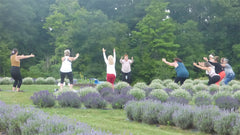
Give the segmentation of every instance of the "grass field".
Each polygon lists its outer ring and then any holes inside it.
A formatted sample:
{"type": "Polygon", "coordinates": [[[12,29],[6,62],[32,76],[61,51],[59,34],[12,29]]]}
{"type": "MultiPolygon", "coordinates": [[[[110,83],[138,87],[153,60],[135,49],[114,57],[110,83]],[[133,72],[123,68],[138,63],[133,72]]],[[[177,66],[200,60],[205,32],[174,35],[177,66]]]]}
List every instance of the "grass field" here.
{"type": "MultiPolygon", "coordinates": [[[[86,123],[96,129],[100,129],[102,130],[111,132],[115,134],[124,134],[126,135],[130,133],[134,135],[204,135],[206,134],[194,131],[186,130],[181,130],[177,128],[169,126],[150,125],[129,121],[126,116],[124,110],[114,110],[110,108],[105,110],[95,109],[84,109],[64,108],[55,107],[51,108],[43,108],[44,111],[51,115],[56,114],[62,116],[64,116],[86,123]]],[[[24,85],[20,88],[25,92],[11,92],[11,85],[0,85],[0,89],[4,90],[0,92],[0,100],[8,104],[19,104],[25,106],[33,105],[30,99],[34,92],[44,90],[48,90],[52,93],[56,87],[57,88],[59,87],[55,85],[24,85]]],[[[75,89],[79,89],[77,86],[75,89]]]]}

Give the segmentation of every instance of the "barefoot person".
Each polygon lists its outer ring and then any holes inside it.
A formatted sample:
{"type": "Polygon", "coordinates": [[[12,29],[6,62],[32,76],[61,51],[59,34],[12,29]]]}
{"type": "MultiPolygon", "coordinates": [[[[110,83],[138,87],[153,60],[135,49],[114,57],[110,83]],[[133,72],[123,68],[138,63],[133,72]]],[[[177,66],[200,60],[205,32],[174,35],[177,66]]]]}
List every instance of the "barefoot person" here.
{"type": "Polygon", "coordinates": [[[226,85],[232,80],[235,78],[235,74],[231,66],[231,65],[228,64],[228,62],[229,60],[225,58],[222,58],[221,60],[221,64],[224,69],[226,75],[224,79],[223,80],[224,84],[226,85]]]}
{"type": "Polygon", "coordinates": [[[177,77],[175,79],[175,83],[181,82],[180,83],[181,86],[188,77],[189,77],[189,73],[188,71],[182,62],[182,60],[178,58],[174,58],[174,62],[171,63],[165,60],[167,59],[163,58],[162,61],[168,65],[171,66],[175,67],[176,73],[177,73],[177,77]]]}
{"type": "Polygon", "coordinates": [[[219,73],[220,79],[217,83],[216,81],[216,83],[218,86],[221,81],[225,76],[225,72],[221,64],[219,62],[218,64],[219,58],[218,56],[215,56],[209,60],[205,57],[202,58],[207,62],[208,62],[212,65],[215,66],[215,71],[218,75],[219,73]]]}
{"type": "Polygon", "coordinates": [[[121,57],[120,62],[122,65],[121,71],[122,73],[122,81],[128,82],[130,85],[131,81],[131,65],[133,62],[133,56],[130,61],[128,58],[128,56],[126,53],[124,56],[124,60],[123,57],[121,57]]]}
{"type": "Polygon", "coordinates": [[[29,55],[18,55],[18,50],[15,48],[14,48],[11,53],[11,58],[10,56],[11,64],[11,75],[14,80],[12,91],[15,91],[17,86],[17,92],[20,92],[20,88],[22,83],[22,77],[20,71],[20,60],[32,57],[36,57],[33,54],[29,55]]]}
{"type": "Polygon", "coordinates": [[[104,49],[104,48],[102,49],[103,53],[104,60],[107,66],[107,81],[111,83],[112,85],[112,89],[114,92],[114,82],[116,78],[116,73],[115,69],[116,57],[115,49],[113,49],[113,55],[115,56],[109,55],[107,60],[105,52],[107,51],[104,49]]]}
{"type": "Polygon", "coordinates": [[[203,69],[201,70],[206,70],[206,71],[209,76],[208,86],[209,85],[214,84],[220,80],[220,75],[218,75],[215,71],[214,66],[209,63],[210,62],[205,62],[203,63],[199,62],[199,64],[195,63],[192,64],[198,68],[203,69]]]}
{"type": "Polygon", "coordinates": [[[70,49],[69,51],[68,49],[64,51],[64,57],[62,57],[62,64],[60,70],[61,81],[60,84],[60,90],[62,90],[63,86],[63,81],[64,83],[65,76],[67,76],[70,82],[70,90],[72,89],[73,85],[73,81],[72,66],[72,61],[74,61],[79,57],[79,53],[77,53],[75,57],[70,57],[70,49]]]}

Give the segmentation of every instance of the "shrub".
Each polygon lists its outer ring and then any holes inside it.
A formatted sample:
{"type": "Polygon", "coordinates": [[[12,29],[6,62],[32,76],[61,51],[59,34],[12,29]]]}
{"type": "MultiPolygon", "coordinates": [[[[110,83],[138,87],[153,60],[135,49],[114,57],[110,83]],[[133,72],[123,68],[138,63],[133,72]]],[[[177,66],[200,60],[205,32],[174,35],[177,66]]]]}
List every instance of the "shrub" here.
{"type": "Polygon", "coordinates": [[[197,97],[195,100],[195,104],[198,106],[207,105],[211,105],[212,103],[212,99],[207,97],[197,97]]]}
{"type": "Polygon", "coordinates": [[[103,109],[107,106],[107,102],[101,97],[99,93],[90,93],[86,94],[83,98],[82,96],[82,101],[84,104],[86,108],[98,108],[103,109]]]}
{"type": "Polygon", "coordinates": [[[35,92],[33,96],[31,96],[31,100],[33,101],[33,104],[38,106],[39,107],[51,107],[55,105],[55,98],[56,98],[53,94],[48,92],[48,90],[44,90],[44,91],[35,92]]]}
{"type": "Polygon", "coordinates": [[[95,93],[99,94],[99,93],[95,88],[91,87],[86,87],[79,90],[81,91],[78,92],[81,98],[82,97],[83,97],[89,93],[95,93]]]}
{"type": "Polygon", "coordinates": [[[240,82],[236,80],[231,80],[228,84],[228,85],[233,86],[235,84],[236,84],[240,85],[240,82]]]}
{"type": "Polygon", "coordinates": [[[60,95],[57,97],[58,102],[61,107],[72,107],[77,108],[81,106],[81,101],[80,97],[74,92],[70,91],[68,92],[64,92],[60,95]]]}
{"type": "Polygon", "coordinates": [[[175,103],[184,104],[188,104],[189,102],[190,101],[183,97],[176,97],[170,96],[167,100],[166,102],[171,103],[175,103]]]}
{"type": "Polygon", "coordinates": [[[125,111],[128,119],[130,120],[134,120],[133,117],[133,111],[134,107],[136,107],[135,103],[136,104],[138,103],[135,101],[130,101],[128,102],[127,103],[124,108],[125,111]]]}
{"type": "Polygon", "coordinates": [[[23,84],[29,84],[27,85],[33,84],[33,78],[29,77],[27,77],[23,79],[23,84]]]}
{"type": "Polygon", "coordinates": [[[173,121],[176,126],[181,128],[183,129],[187,129],[192,127],[193,125],[193,116],[194,112],[191,106],[185,106],[178,108],[178,110],[174,111],[174,113],[172,115],[173,121]]]}
{"type": "Polygon", "coordinates": [[[147,88],[147,86],[145,82],[139,82],[137,83],[132,87],[136,88],[143,89],[147,88]]]}
{"type": "Polygon", "coordinates": [[[156,89],[152,91],[151,90],[150,97],[154,97],[161,101],[161,102],[165,102],[169,96],[168,95],[164,90],[160,89],[156,89]]]}
{"type": "Polygon", "coordinates": [[[0,84],[4,85],[8,85],[13,83],[12,79],[9,77],[5,77],[1,79],[0,80],[0,84]]]}
{"type": "Polygon", "coordinates": [[[240,133],[240,118],[238,116],[236,119],[236,122],[234,126],[233,127],[232,135],[239,135],[240,133]]]}
{"type": "Polygon", "coordinates": [[[56,84],[56,79],[52,77],[49,77],[45,79],[46,84],[56,84]]]}
{"type": "Polygon", "coordinates": [[[165,103],[163,104],[162,104],[164,109],[162,109],[159,113],[157,118],[159,123],[159,124],[164,125],[174,125],[172,117],[172,115],[174,112],[174,111],[178,110],[179,107],[181,107],[181,105],[177,103],[165,103]]]}
{"type": "Polygon", "coordinates": [[[209,86],[208,89],[211,95],[213,95],[219,90],[219,86],[218,86],[214,84],[213,84],[209,86]]]}
{"type": "Polygon", "coordinates": [[[170,83],[173,83],[173,80],[169,79],[165,79],[163,82],[163,85],[166,86],[170,83]]]}
{"type": "Polygon", "coordinates": [[[164,82],[160,79],[155,79],[150,82],[152,83],[157,83],[162,84],[164,82]]]}
{"type": "Polygon", "coordinates": [[[177,89],[180,87],[177,83],[171,82],[172,83],[168,83],[166,87],[170,89],[174,89],[172,90],[177,89]]]}
{"type": "Polygon", "coordinates": [[[191,100],[191,96],[190,93],[183,89],[178,89],[174,90],[171,94],[171,96],[176,97],[180,97],[184,98],[188,100],[191,100]]]}
{"type": "Polygon", "coordinates": [[[131,86],[127,86],[129,87],[122,88],[120,92],[121,95],[127,95],[128,93],[132,88],[131,86]]]}
{"type": "Polygon", "coordinates": [[[169,96],[170,94],[173,90],[174,89],[164,88],[164,91],[168,93],[169,96]]]}
{"type": "Polygon", "coordinates": [[[193,82],[194,81],[190,79],[186,79],[184,82],[184,84],[187,83],[192,84],[193,82]]]}
{"type": "Polygon", "coordinates": [[[233,92],[235,92],[239,90],[240,90],[240,84],[234,84],[230,87],[232,87],[233,92]]]}
{"type": "MultiPolygon", "coordinates": [[[[196,93],[193,97],[193,102],[198,105],[209,105],[207,104],[201,104],[202,102],[201,99],[211,99],[212,96],[208,93],[210,92],[204,91],[200,91],[196,93]],[[196,100],[198,97],[198,102],[196,102],[196,100]],[[199,102],[200,100],[201,102],[199,102]]],[[[211,102],[210,103],[211,105],[211,102]]]]}
{"type": "Polygon", "coordinates": [[[184,82],[184,84],[180,87],[186,90],[193,90],[194,87],[192,83],[184,82]]]}
{"type": "Polygon", "coordinates": [[[44,78],[40,77],[36,79],[35,82],[37,84],[46,84],[46,82],[44,78]]]}
{"type": "Polygon", "coordinates": [[[222,97],[218,97],[215,101],[216,105],[220,108],[230,110],[232,109],[237,110],[239,107],[239,101],[236,99],[230,96],[220,96],[222,97]]]}
{"type": "Polygon", "coordinates": [[[134,88],[130,90],[129,93],[131,95],[137,100],[141,100],[141,99],[145,98],[145,91],[141,89],[137,88],[134,88]]]}
{"type": "Polygon", "coordinates": [[[224,85],[220,86],[219,90],[222,91],[227,91],[232,92],[232,90],[233,90],[231,86],[227,85],[224,85]]]}
{"type": "Polygon", "coordinates": [[[149,94],[153,89],[154,88],[150,88],[148,87],[144,89],[146,96],[146,97],[150,95],[149,94]]]}
{"type": "Polygon", "coordinates": [[[213,97],[214,103],[218,97],[227,96],[229,96],[233,95],[229,92],[227,91],[220,91],[218,92],[213,95],[213,97]]]}
{"type": "Polygon", "coordinates": [[[202,106],[196,109],[197,110],[199,111],[196,111],[193,119],[194,123],[194,124],[197,128],[198,129],[203,132],[209,133],[213,133],[214,131],[214,121],[216,116],[220,115],[220,110],[215,106],[202,106]]]}
{"type": "Polygon", "coordinates": [[[202,83],[202,80],[196,79],[192,82],[194,84],[192,85],[197,85],[202,83]]]}
{"type": "Polygon", "coordinates": [[[118,82],[114,87],[115,90],[119,90],[119,94],[120,92],[123,88],[124,88],[129,86],[130,85],[126,82],[118,82]]]}
{"type": "Polygon", "coordinates": [[[207,88],[207,85],[200,83],[196,85],[195,85],[193,89],[195,92],[202,91],[203,90],[207,90],[208,86],[207,88]]]}
{"type": "Polygon", "coordinates": [[[240,103],[240,91],[238,91],[234,93],[233,96],[233,97],[239,101],[240,103]]]}
{"type": "Polygon", "coordinates": [[[156,89],[163,89],[164,87],[162,84],[158,83],[151,83],[149,86],[149,88],[156,89]]]}
{"type": "Polygon", "coordinates": [[[218,135],[228,135],[232,134],[233,128],[236,122],[236,120],[239,116],[236,113],[222,112],[221,111],[220,115],[217,116],[214,122],[214,129],[218,135]]]}
{"type": "Polygon", "coordinates": [[[109,87],[107,88],[112,88],[112,84],[108,82],[103,82],[105,83],[101,83],[96,86],[96,89],[99,91],[104,88],[109,87]]]}
{"type": "MultiPolygon", "coordinates": [[[[104,98],[108,96],[108,95],[112,95],[113,93],[112,88],[106,87],[104,88],[99,91],[100,95],[104,98]]],[[[92,90],[96,92],[95,93],[97,92],[94,90],[92,90]]],[[[86,93],[83,94],[85,95],[88,93],[84,94],[86,93]]],[[[92,89],[91,86],[90,88],[92,89]]],[[[92,91],[91,89],[90,91],[92,91]]],[[[93,91],[93,93],[94,93],[94,92],[93,91]]]]}
{"type": "Polygon", "coordinates": [[[120,94],[122,95],[118,95],[114,97],[111,103],[112,103],[112,108],[115,109],[123,109],[125,104],[129,101],[134,99],[134,97],[130,95],[124,95],[120,94]]]}
{"type": "Polygon", "coordinates": [[[152,101],[148,101],[143,107],[142,120],[144,123],[151,124],[157,124],[158,122],[157,117],[160,111],[164,109],[161,103],[160,102],[152,101]]]}

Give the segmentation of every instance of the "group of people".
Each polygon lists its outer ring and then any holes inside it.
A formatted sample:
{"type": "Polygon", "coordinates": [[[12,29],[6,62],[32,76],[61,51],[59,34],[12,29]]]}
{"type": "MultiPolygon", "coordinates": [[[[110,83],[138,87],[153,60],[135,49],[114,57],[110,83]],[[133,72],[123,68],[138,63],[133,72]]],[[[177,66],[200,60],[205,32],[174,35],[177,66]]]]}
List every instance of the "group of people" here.
{"type": "MultiPolygon", "coordinates": [[[[215,84],[219,86],[221,84],[219,84],[223,79],[223,83],[226,85],[233,79],[235,78],[235,74],[231,66],[229,65],[228,60],[227,58],[221,58],[221,63],[219,63],[219,56],[215,56],[211,54],[209,56],[209,60],[207,57],[203,57],[203,60],[205,60],[205,62],[198,62],[198,64],[194,62],[193,65],[196,67],[206,71],[206,73],[209,79],[208,84],[208,85],[215,84]]],[[[181,86],[188,77],[189,77],[189,73],[188,71],[182,62],[182,60],[178,58],[176,58],[175,57],[174,62],[169,62],[164,58],[161,60],[168,65],[171,66],[175,67],[176,73],[177,73],[177,77],[175,79],[175,83],[179,83],[179,81],[181,86]]]]}
{"type": "MultiPolygon", "coordinates": [[[[206,75],[207,74],[209,79],[208,84],[209,85],[214,84],[219,85],[219,84],[224,78],[224,84],[228,84],[235,76],[235,74],[231,67],[228,63],[228,59],[224,58],[221,58],[220,64],[219,61],[219,57],[211,54],[210,56],[209,54],[209,59],[205,57],[203,57],[204,62],[193,63],[194,66],[206,71],[206,75]]],[[[20,88],[22,83],[22,77],[20,71],[20,60],[28,58],[35,57],[36,56],[32,54],[28,55],[18,55],[18,51],[17,49],[13,49],[11,53],[11,58],[10,56],[11,64],[11,75],[14,80],[12,90],[20,92],[20,88]]],[[[73,85],[72,62],[74,61],[79,57],[79,53],[77,53],[75,57],[70,57],[70,49],[69,51],[68,49],[64,51],[64,57],[61,58],[62,62],[60,70],[60,78],[61,76],[60,89],[64,88],[63,87],[63,83],[66,76],[69,78],[70,84],[70,89],[72,89],[73,85]]],[[[112,84],[112,88],[114,92],[114,84],[116,77],[116,72],[115,68],[116,60],[116,53],[114,48],[113,51],[113,55],[114,56],[110,55],[106,58],[106,50],[102,47],[103,57],[106,64],[106,80],[112,84]]],[[[167,58],[162,58],[162,61],[168,65],[171,66],[175,67],[175,70],[177,75],[175,79],[175,83],[180,83],[181,86],[188,77],[189,79],[189,73],[185,66],[184,65],[181,59],[177,58],[174,59],[174,62],[169,62],[165,59],[167,58]]],[[[127,54],[125,54],[124,57],[121,57],[120,62],[122,65],[121,71],[122,73],[122,81],[127,81],[130,85],[131,81],[131,64],[134,62],[133,57],[129,60],[127,54]]]]}

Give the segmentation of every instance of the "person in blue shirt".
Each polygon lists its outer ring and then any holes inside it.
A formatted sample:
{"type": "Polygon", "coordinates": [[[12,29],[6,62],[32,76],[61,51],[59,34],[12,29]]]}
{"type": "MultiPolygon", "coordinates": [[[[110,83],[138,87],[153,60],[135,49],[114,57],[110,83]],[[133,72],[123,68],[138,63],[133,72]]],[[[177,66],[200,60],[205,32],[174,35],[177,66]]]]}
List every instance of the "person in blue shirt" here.
{"type": "Polygon", "coordinates": [[[181,86],[188,77],[189,77],[189,73],[185,66],[184,65],[181,59],[179,58],[174,58],[174,62],[169,62],[165,59],[167,58],[162,58],[162,61],[168,65],[171,66],[175,67],[175,70],[177,74],[177,77],[176,77],[174,82],[177,83],[181,82],[180,83],[181,86]]]}

